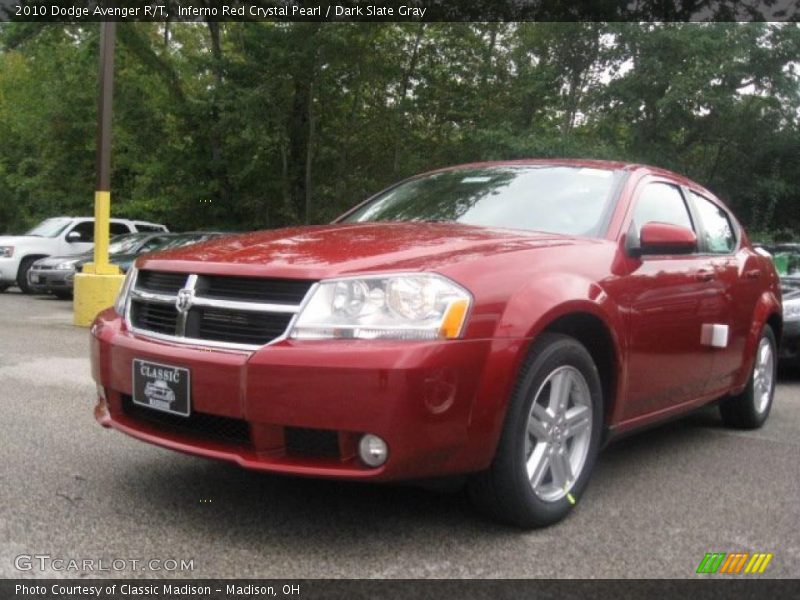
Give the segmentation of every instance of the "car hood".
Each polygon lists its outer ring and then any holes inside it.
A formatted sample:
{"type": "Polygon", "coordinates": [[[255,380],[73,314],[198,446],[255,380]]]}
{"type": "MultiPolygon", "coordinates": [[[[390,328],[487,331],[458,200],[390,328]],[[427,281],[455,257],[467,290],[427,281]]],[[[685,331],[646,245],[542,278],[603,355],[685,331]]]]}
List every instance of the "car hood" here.
{"type": "Polygon", "coordinates": [[[87,253],[85,254],[71,255],[55,256],[51,256],[37,260],[35,265],[42,266],[49,266],[51,267],[65,261],[75,261],[76,263],[87,262],[93,258],[93,253],[87,253]]]}
{"type": "Polygon", "coordinates": [[[271,276],[299,278],[319,278],[374,271],[421,270],[434,269],[450,264],[497,254],[526,250],[538,247],[594,242],[590,239],[518,230],[479,227],[454,223],[373,223],[315,226],[266,231],[226,237],[182,248],[150,254],[139,259],[137,267],[182,272],[195,270],[215,274],[263,275],[266,266],[271,276]],[[199,261],[203,263],[201,270],[196,266],[199,261]]]}
{"type": "Polygon", "coordinates": [[[29,244],[40,242],[41,240],[50,239],[36,236],[19,235],[15,236],[0,236],[0,246],[12,245],[13,246],[29,244]]]}

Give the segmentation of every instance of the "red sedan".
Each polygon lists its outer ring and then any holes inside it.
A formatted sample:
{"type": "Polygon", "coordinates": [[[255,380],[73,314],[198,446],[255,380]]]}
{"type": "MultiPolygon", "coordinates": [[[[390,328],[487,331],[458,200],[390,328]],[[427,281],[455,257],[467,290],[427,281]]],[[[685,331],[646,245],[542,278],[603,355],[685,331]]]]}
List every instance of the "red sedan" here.
{"type": "Polygon", "coordinates": [[[712,193],[682,176],[657,168],[604,161],[532,160],[458,166],[410,178],[372,197],[331,224],[238,235],[141,258],[129,272],[116,306],[100,314],[92,327],[92,365],[99,395],[95,414],[100,423],[147,442],[196,455],[233,461],[247,468],[298,475],[381,481],[469,474],[469,487],[477,505],[498,518],[525,527],[549,525],[567,515],[585,490],[600,447],[614,436],[717,401],[725,425],[746,428],[761,427],[769,413],[775,388],[776,346],[782,327],[779,281],[770,261],[754,251],[738,221],[712,193]]]}

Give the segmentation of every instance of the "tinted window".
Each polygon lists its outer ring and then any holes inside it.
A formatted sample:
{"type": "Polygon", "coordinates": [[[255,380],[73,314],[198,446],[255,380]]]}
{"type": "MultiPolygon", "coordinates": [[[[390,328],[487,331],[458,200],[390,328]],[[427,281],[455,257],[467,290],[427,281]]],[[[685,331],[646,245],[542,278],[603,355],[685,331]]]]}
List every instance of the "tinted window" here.
{"type": "Polygon", "coordinates": [[[451,221],[473,225],[534,230],[575,235],[597,236],[602,233],[605,216],[621,173],[612,170],[557,166],[501,166],[447,171],[419,177],[401,184],[381,195],[346,218],[344,222],[387,221],[451,221]]]}
{"type": "Polygon", "coordinates": [[[713,253],[719,253],[723,254],[733,252],[736,242],[731,222],[726,212],[715,204],[702,196],[692,193],[693,198],[703,226],[703,239],[706,251],[713,253]]]}
{"type": "Polygon", "coordinates": [[[77,233],[81,236],[79,238],[71,241],[82,242],[93,242],[94,238],[94,223],[91,221],[85,221],[78,224],[67,234],[68,236],[73,233],[77,233]]]}
{"type": "Polygon", "coordinates": [[[637,234],[643,225],[649,222],[660,222],[693,229],[691,218],[681,193],[676,186],[662,183],[651,183],[646,186],[639,198],[636,205],[633,217],[637,234]]]}
{"type": "Polygon", "coordinates": [[[125,224],[116,222],[112,222],[110,225],[110,232],[111,236],[120,234],[129,233],[130,231],[129,227],[125,224]]]}

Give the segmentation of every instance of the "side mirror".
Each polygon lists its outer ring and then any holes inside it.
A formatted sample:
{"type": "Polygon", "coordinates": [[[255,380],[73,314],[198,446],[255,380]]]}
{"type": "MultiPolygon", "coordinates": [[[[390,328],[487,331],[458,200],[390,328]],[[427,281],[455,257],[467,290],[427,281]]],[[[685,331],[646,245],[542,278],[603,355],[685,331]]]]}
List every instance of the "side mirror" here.
{"type": "Polygon", "coordinates": [[[638,254],[643,255],[654,255],[689,254],[695,252],[698,246],[697,238],[694,232],[688,228],[660,222],[649,222],[641,227],[638,254]]]}
{"type": "Polygon", "coordinates": [[[66,237],[66,241],[70,243],[81,241],[82,237],[80,233],[76,231],[72,231],[68,233],[66,237]]]}

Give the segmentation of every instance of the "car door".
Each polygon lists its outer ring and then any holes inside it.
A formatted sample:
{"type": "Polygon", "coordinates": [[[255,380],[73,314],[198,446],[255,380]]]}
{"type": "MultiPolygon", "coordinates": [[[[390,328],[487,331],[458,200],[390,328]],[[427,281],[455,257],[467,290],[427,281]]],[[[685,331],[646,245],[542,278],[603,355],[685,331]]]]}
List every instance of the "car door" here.
{"type": "MultiPolygon", "coordinates": [[[[705,391],[712,363],[711,349],[702,343],[703,324],[717,321],[724,308],[721,304],[720,290],[713,286],[714,274],[710,261],[698,251],[685,255],[654,254],[641,256],[631,263],[631,269],[624,277],[624,296],[620,302],[627,315],[627,400],[620,416],[625,420],[660,411],[700,397],[705,391]]],[[[625,231],[637,237],[642,226],[649,222],[667,223],[698,231],[697,225],[679,186],[669,181],[651,178],[641,182],[634,193],[634,200],[625,231]]]]}
{"type": "MultiPolygon", "coordinates": [[[[752,313],[763,285],[761,278],[765,276],[759,267],[755,253],[748,248],[740,248],[735,221],[724,207],[697,191],[687,190],[688,194],[698,218],[701,233],[699,239],[700,250],[706,257],[714,273],[713,285],[718,288],[724,307],[714,326],[717,330],[717,338],[713,345],[713,359],[706,393],[725,393],[733,383],[742,365],[742,359],[752,323],[752,313]]],[[[706,322],[706,338],[713,333],[708,330],[710,326],[706,322]]]]}

